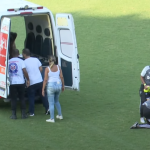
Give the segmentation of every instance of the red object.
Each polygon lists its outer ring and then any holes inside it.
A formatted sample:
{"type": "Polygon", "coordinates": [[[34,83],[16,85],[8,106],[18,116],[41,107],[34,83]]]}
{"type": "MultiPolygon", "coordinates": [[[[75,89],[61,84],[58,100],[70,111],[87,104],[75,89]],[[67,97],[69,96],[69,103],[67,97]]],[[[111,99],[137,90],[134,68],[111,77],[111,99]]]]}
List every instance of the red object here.
{"type": "Polygon", "coordinates": [[[0,56],[0,65],[5,67],[6,65],[5,66],[6,57],[0,56]]]}
{"type": "Polygon", "coordinates": [[[25,14],[34,14],[31,12],[21,12],[20,14],[24,15],[25,14]]]}
{"type": "Polygon", "coordinates": [[[39,6],[41,7],[37,7],[37,9],[43,9],[43,6],[39,6]]]}
{"type": "Polygon", "coordinates": [[[7,9],[7,11],[14,11],[16,9],[7,9]]]}
{"type": "Polygon", "coordinates": [[[7,45],[8,35],[4,33],[0,33],[0,65],[6,67],[5,63],[6,59],[6,53],[7,45]]]}

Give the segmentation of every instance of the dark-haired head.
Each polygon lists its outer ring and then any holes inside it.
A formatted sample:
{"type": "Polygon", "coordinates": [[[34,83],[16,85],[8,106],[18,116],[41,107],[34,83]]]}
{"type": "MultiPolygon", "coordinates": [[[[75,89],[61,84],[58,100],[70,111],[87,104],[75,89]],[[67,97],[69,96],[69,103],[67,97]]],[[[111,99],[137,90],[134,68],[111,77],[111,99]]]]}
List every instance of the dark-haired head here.
{"type": "Polygon", "coordinates": [[[13,49],[12,53],[12,57],[18,57],[19,55],[19,50],[17,49],[13,49]]]}
{"type": "Polygon", "coordinates": [[[30,50],[26,48],[24,50],[23,48],[22,54],[25,59],[29,57],[30,57],[30,50]]]}

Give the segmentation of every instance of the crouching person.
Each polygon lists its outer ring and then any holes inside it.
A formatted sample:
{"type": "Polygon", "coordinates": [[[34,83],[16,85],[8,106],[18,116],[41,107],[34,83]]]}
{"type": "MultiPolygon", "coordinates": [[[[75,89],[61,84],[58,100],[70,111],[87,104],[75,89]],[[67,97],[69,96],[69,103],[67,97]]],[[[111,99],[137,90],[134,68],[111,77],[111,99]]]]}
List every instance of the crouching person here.
{"type": "Polygon", "coordinates": [[[144,119],[144,121],[145,119],[147,123],[142,124],[138,124],[137,121],[132,127],[131,125],[131,129],[142,128],[150,128],[150,100],[149,100],[145,102],[144,102],[141,107],[141,113],[144,119]]]}
{"type": "Polygon", "coordinates": [[[21,105],[22,119],[28,118],[27,117],[25,110],[26,110],[26,106],[24,97],[25,91],[25,82],[24,75],[27,80],[27,87],[29,84],[29,79],[24,62],[24,61],[19,58],[18,59],[19,54],[19,50],[15,49],[12,52],[12,57],[9,61],[9,72],[10,88],[11,105],[12,112],[12,116],[9,118],[13,119],[17,119],[16,112],[17,100],[17,96],[19,96],[19,100],[21,101],[21,105]]]}

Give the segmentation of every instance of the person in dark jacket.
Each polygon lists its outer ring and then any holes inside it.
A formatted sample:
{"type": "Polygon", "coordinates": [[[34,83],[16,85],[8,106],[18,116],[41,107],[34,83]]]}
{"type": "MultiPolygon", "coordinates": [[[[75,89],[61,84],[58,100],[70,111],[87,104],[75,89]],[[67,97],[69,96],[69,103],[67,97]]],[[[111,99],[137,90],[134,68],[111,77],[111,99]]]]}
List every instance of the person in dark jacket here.
{"type": "Polygon", "coordinates": [[[149,130],[150,126],[150,100],[146,101],[142,104],[141,109],[141,113],[144,118],[144,123],[145,121],[148,123],[140,124],[137,122],[132,126],[131,125],[131,129],[144,128],[148,128],[149,130]]]}

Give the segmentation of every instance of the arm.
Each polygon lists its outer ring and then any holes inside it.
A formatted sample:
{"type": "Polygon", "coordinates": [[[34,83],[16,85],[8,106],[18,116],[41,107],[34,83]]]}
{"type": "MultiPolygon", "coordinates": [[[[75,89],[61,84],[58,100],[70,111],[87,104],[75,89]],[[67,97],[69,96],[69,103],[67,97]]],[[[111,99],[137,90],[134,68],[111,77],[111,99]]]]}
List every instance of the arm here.
{"type": "Polygon", "coordinates": [[[48,80],[48,73],[49,71],[47,67],[45,70],[44,82],[43,80],[42,94],[44,96],[45,95],[44,92],[44,90],[48,80]]]}
{"type": "Polygon", "coordinates": [[[27,80],[27,87],[30,85],[28,73],[27,74],[26,68],[21,69],[23,70],[24,75],[27,80]]]}
{"type": "Polygon", "coordinates": [[[23,67],[23,69],[22,69],[25,77],[29,82],[29,77],[27,72],[25,67],[24,69],[23,67]]]}
{"type": "Polygon", "coordinates": [[[142,77],[141,75],[141,82],[143,83],[144,87],[144,89],[147,89],[148,87],[145,82],[144,79],[143,75],[142,77]]]}
{"type": "Polygon", "coordinates": [[[141,80],[144,86],[144,90],[145,88],[146,90],[150,87],[149,86],[148,84],[147,86],[144,80],[144,78],[145,77],[141,76],[141,80]]]}
{"type": "Polygon", "coordinates": [[[43,69],[41,65],[39,68],[39,69],[41,73],[43,69]]]}
{"type": "Polygon", "coordinates": [[[37,63],[40,71],[41,73],[43,69],[42,66],[41,61],[40,63],[39,59],[37,59],[37,63]]]}
{"type": "Polygon", "coordinates": [[[144,84],[142,85],[146,84],[144,80],[144,77],[143,76],[139,77],[141,78],[141,82],[144,84]]]}
{"type": "Polygon", "coordinates": [[[62,91],[64,91],[64,80],[62,71],[60,67],[59,66],[60,72],[60,77],[62,84],[62,91]]]}

